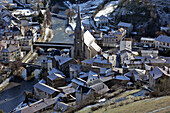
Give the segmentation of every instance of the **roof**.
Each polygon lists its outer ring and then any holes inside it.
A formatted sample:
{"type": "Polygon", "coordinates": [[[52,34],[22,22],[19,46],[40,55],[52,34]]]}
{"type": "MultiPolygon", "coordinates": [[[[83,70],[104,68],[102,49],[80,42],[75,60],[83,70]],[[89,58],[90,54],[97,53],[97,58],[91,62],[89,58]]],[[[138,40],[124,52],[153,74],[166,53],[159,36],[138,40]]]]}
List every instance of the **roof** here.
{"type": "Polygon", "coordinates": [[[38,83],[33,86],[33,87],[38,89],[51,95],[56,92],[60,92],[60,91],[54,88],[42,83],[38,83]]]}
{"type": "Polygon", "coordinates": [[[11,52],[16,51],[21,48],[19,47],[17,47],[13,45],[11,45],[7,48],[2,50],[2,52],[11,52]]]}
{"type": "Polygon", "coordinates": [[[158,54],[158,50],[141,50],[141,53],[145,53],[154,54],[152,53],[158,54]]]}
{"type": "Polygon", "coordinates": [[[88,75],[88,79],[87,82],[92,81],[98,79],[98,74],[92,71],[89,71],[88,75]]]}
{"type": "Polygon", "coordinates": [[[106,64],[111,64],[110,60],[108,58],[108,60],[102,55],[96,55],[94,61],[95,63],[106,64]]]}
{"type": "Polygon", "coordinates": [[[46,77],[48,78],[52,81],[58,78],[64,78],[61,74],[53,73],[48,76],[46,77]]]}
{"type": "Polygon", "coordinates": [[[87,83],[87,87],[88,86],[93,89],[96,93],[101,94],[103,94],[109,91],[111,89],[107,88],[109,87],[107,86],[100,80],[93,80],[95,81],[91,81],[87,83]]]}
{"type": "Polygon", "coordinates": [[[59,70],[55,68],[51,68],[53,69],[48,72],[49,75],[53,73],[57,73],[62,74],[64,73],[59,70]]]}
{"type": "Polygon", "coordinates": [[[148,73],[155,79],[157,79],[161,77],[162,76],[164,75],[162,74],[169,76],[170,78],[170,74],[167,73],[167,71],[162,69],[158,67],[156,67],[151,71],[148,73]]]}
{"type": "Polygon", "coordinates": [[[95,39],[88,30],[84,33],[84,42],[88,47],[92,44],[91,43],[95,41],[95,39]]]}
{"type": "Polygon", "coordinates": [[[170,43],[170,37],[169,36],[161,35],[160,35],[154,40],[159,41],[169,43],[170,43]]]}
{"type": "Polygon", "coordinates": [[[153,38],[143,37],[142,36],[141,41],[144,40],[151,41],[155,41],[155,39],[153,38]]]}
{"type": "Polygon", "coordinates": [[[55,55],[55,60],[58,61],[59,65],[63,65],[63,64],[68,62],[72,60],[73,58],[68,57],[56,56],[55,55]]]}
{"type": "Polygon", "coordinates": [[[69,71],[81,71],[81,65],[69,64],[69,71]]]}
{"type": "Polygon", "coordinates": [[[86,84],[86,81],[82,80],[84,79],[79,78],[75,78],[71,80],[73,82],[79,85],[83,85],[82,86],[86,84]]]}
{"type": "Polygon", "coordinates": [[[100,52],[101,50],[101,48],[94,42],[92,42],[91,45],[97,52],[100,52]]]}
{"type": "Polygon", "coordinates": [[[124,76],[117,75],[116,77],[113,77],[113,79],[122,80],[130,80],[128,77],[124,76]]]}
{"type": "Polygon", "coordinates": [[[58,97],[54,97],[56,98],[48,99],[42,99],[30,105],[20,109],[21,110],[19,110],[14,113],[32,113],[37,112],[52,105],[56,103],[58,99],[58,97]]]}
{"type": "Polygon", "coordinates": [[[117,26],[130,27],[133,25],[131,23],[119,22],[119,24],[117,26]]]}
{"type": "Polygon", "coordinates": [[[75,89],[71,86],[65,86],[63,87],[58,87],[59,90],[61,90],[66,94],[68,94],[75,93],[75,89]]]}
{"type": "Polygon", "coordinates": [[[94,58],[90,59],[91,60],[87,59],[80,62],[87,64],[91,64],[92,66],[94,59],[94,58]]]}
{"type": "Polygon", "coordinates": [[[125,74],[126,77],[132,77],[134,75],[136,81],[137,80],[141,80],[146,79],[146,74],[145,76],[146,70],[136,69],[133,70],[125,74]],[[132,74],[133,72],[133,75],[132,74]]]}

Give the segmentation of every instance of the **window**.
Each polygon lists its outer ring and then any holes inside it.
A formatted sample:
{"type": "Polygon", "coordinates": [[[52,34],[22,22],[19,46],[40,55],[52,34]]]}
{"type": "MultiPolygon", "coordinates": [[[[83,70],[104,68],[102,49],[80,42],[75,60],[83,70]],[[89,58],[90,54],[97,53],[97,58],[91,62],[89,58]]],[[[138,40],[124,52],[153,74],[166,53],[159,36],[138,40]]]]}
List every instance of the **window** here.
{"type": "Polygon", "coordinates": [[[80,56],[80,53],[78,49],[77,52],[77,56],[80,56]]]}

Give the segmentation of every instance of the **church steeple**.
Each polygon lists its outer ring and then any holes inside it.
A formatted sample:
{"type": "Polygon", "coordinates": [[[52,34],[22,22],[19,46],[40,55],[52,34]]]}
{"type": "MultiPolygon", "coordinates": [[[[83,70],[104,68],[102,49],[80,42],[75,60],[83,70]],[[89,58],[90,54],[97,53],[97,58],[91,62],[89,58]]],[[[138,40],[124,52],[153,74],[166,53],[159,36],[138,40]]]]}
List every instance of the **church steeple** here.
{"type": "Polygon", "coordinates": [[[74,29],[80,29],[78,30],[82,29],[82,25],[81,18],[80,9],[78,5],[78,12],[76,20],[76,28],[74,29]]]}
{"type": "Polygon", "coordinates": [[[77,13],[76,25],[74,33],[75,34],[74,43],[74,57],[75,59],[84,60],[85,56],[85,52],[84,37],[84,30],[82,29],[82,25],[81,18],[80,9],[78,5],[78,13],[77,11],[78,15],[77,13]]]}

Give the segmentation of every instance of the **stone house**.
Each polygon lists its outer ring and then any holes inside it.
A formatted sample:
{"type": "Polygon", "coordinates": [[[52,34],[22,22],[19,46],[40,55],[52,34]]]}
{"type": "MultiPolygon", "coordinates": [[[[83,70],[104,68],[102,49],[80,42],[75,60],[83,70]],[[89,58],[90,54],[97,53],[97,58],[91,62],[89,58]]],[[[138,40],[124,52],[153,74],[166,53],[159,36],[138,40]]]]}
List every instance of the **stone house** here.
{"type": "Polygon", "coordinates": [[[89,102],[90,102],[94,101],[94,97],[95,99],[94,94],[94,90],[93,89],[86,86],[83,86],[79,85],[76,89],[76,104],[78,105],[82,104],[80,103],[87,104],[89,102]]]}
{"type": "Polygon", "coordinates": [[[55,88],[62,86],[66,85],[65,84],[65,76],[61,74],[57,73],[52,73],[48,75],[47,78],[47,84],[52,87],[55,88]]]}
{"type": "Polygon", "coordinates": [[[141,43],[143,47],[155,47],[155,39],[154,38],[142,37],[141,39],[141,43]]]}
{"type": "Polygon", "coordinates": [[[170,47],[170,37],[168,36],[163,35],[159,35],[155,40],[155,48],[162,48],[169,49],[170,47]]]}
{"type": "Polygon", "coordinates": [[[54,96],[58,96],[56,95],[60,93],[60,91],[52,87],[47,85],[44,83],[39,82],[33,86],[34,88],[34,95],[36,99],[51,98],[56,97],[54,96]]]}
{"type": "Polygon", "coordinates": [[[62,71],[65,75],[69,75],[69,64],[74,64],[77,62],[72,58],[69,57],[57,56],[58,55],[54,56],[54,60],[53,58],[52,63],[53,67],[54,67],[62,71]]]}
{"type": "Polygon", "coordinates": [[[122,28],[126,29],[127,33],[128,36],[133,30],[133,25],[131,23],[119,22],[117,26],[118,26],[119,29],[122,28]]]}
{"type": "Polygon", "coordinates": [[[101,28],[103,26],[108,26],[109,25],[109,21],[107,17],[103,15],[99,17],[97,17],[95,18],[96,26],[101,28]]]}
{"type": "Polygon", "coordinates": [[[150,71],[149,71],[148,75],[149,83],[149,87],[153,89],[154,88],[156,84],[160,82],[160,79],[167,78],[165,79],[170,79],[170,73],[168,72],[170,72],[169,68],[164,66],[163,69],[159,67],[156,67],[150,71]]]}

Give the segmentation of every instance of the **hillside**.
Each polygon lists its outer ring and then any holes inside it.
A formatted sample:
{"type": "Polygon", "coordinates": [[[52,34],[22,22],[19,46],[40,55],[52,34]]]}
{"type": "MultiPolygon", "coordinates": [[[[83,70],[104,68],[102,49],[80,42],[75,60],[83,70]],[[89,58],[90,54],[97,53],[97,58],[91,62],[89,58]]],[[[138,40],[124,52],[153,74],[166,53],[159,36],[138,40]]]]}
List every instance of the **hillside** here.
{"type": "MultiPolygon", "coordinates": [[[[148,112],[152,113],[156,112],[163,113],[169,113],[170,111],[170,96],[166,96],[162,97],[156,98],[147,99],[135,102],[122,106],[114,108],[114,105],[112,105],[100,108],[100,109],[93,111],[95,113],[144,113],[148,112]]],[[[91,111],[88,109],[87,109],[83,111],[83,113],[87,113],[91,111]]]]}

